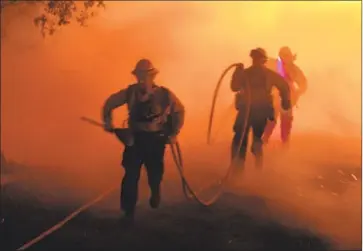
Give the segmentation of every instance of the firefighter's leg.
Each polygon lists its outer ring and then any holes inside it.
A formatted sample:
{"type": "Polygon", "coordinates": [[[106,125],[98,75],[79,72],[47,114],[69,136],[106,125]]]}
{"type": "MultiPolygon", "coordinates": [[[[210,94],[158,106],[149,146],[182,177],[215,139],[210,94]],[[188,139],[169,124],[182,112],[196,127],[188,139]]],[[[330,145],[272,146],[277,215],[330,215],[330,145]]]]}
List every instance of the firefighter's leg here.
{"type": "Polygon", "coordinates": [[[281,114],[281,123],[280,127],[281,131],[281,139],[284,144],[288,144],[289,143],[292,126],[293,119],[294,118],[287,114],[281,114]]]}
{"type": "Polygon", "coordinates": [[[262,141],[267,144],[268,143],[271,136],[272,135],[275,128],[280,115],[279,112],[280,107],[276,104],[274,104],[274,118],[272,119],[268,119],[266,124],[265,122],[265,126],[262,138],[262,141]]]}
{"type": "Polygon", "coordinates": [[[241,133],[237,132],[234,135],[232,143],[232,161],[235,163],[233,163],[236,167],[243,168],[244,168],[244,166],[246,158],[247,147],[248,141],[248,134],[249,128],[247,128],[246,135],[241,139],[242,136],[241,133]],[[242,145],[240,146],[242,147],[238,148],[240,144],[242,145]],[[242,142],[239,141],[243,140],[242,141],[242,142]]]}
{"type": "Polygon", "coordinates": [[[245,162],[248,142],[248,138],[250,127],[249,123],[244,123],[247,118],[246,119],[244,114],[240,113],[237,116],[235,124],[233,130],[234,128],[234,133],[235,133],[232,141],[231,152],[232,161],[236,161],[235,165],[243,167],[245,162]]]}
{"type": "Polygon", "coordinates": [[[263,142],[267,144],[269,142],[270,138],[272,135],[277,123],[277,121],[279,117],[279,112],[281,108],[280,101],[281,100],[278,93],[275,88],[273,94],[273,98],[272,107],[271,107],[264,112],[266,112],[266,116],[269,118],[266,125],[264,129],[263,137],[262,138],[263,142]]]}
{"type": "Polygon", "coordinates": [[[148,183],[151,191],[150,204],[151,208],[156,208],[159,206],[161,198],[160,193],[160,187],[164,172],[164,163],[165,143],[166,145],[165,138],[160,137],[156,134],[151,134],[148,147],[145,151],[145,164],[147,172],[148,178],[148,183]]]}
{"type": "Polygon", "coordinates": [[[257,168],[262,168],[263,162],[263,142],[262,137],[264,133],[265,127],[268,120],[269,119],[262,118],[258,118],[260,119],[257,119],[252,122],[253,138],[253,142],[251,148],[251,150],[255,157],[255,164],[257,168]]]}
{"type": "Polygon", "coordinates": [[[123,165],[125,171],[121,186],[120,205],[122,210],[125,212],[126,216],[132,216],[134,213],[138,197],[138,183],[140,176],[140,171],[142,164],[142,159],[140,155],[135,146],[125,147],[123,155],[122,165],[123,165]]]}

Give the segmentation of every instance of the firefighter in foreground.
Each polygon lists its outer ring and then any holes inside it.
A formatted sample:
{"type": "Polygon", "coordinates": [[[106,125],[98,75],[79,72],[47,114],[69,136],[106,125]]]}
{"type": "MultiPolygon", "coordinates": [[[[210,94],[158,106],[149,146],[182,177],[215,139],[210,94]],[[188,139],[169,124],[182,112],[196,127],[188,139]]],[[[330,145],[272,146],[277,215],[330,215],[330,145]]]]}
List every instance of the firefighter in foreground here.
{"type": "MultiPolygon", "coordinates": [[[[269,58],[266,64],[267,68],[271,69],[279,74],[285,79],[289,86],[290,90],[292,107],[296,107],[298,101],[302,94],[306,93],[307,87],[307,81],[305,76],[302,70],[294,63],[296,59],[296,55],[293,55],[289,47],[282,47],[279,52],[279,58],[269,58]],[[295,85],[296,82],[297,88],[295,85]]],[[[282,142],[285,144],[289,142],[291,130],[292,128],[293,116],[287,116],[281,112],[281,108],[277,91],[275,89],[273,92],[274,101],[275,117],[275,121],[270,121],[267,125],[263,137],[263,141],[267,144],[272,134],[275,127],[278,119],[280,118],[280,134],[282,142]]]]}
{"type": "Polygon", "coordinates": [[[232,76],[231,86],[231,90],[236,93],[235,107],[238,111],[235,123],[233,129],[235,134],[232,143],[232,160],[238,159],[236,165],[243,168],[245,161],[248,142],[248,137],[251,127],[253,134],[253,140],[251,150],[255,157],[255,162],[257,169],[262,167],[263,144],[262,139],[263,133],[268,120],[274,121],[274,111],[271,93],[273,87],[276,87],[279,92],[281,99],[281,105],[283,112],[290,116],[291,112],[290,92],[289,87],[285,80],[280,75],[269,69],[265,65],[267,58],[265,50],[261,48],[251,50],[250,55],[253,65],[246,69],[241,63],[236,69],[232,76]],[[240,150],[238,148],[242,139],[240,150]],[[237,153],[238,158],[235,158],[237,153]],[[244,135],[242,135],[244,130],[244,135]]]}
{"type": "Polygon", "coordinates": [[[149,201],[151,208],[157,208],[160,203],[160,186],[164,171],[164,154],[166,144],[176,142],[176,137],[183,125],[184,121],[184,108],[180,101],[171,91],[164,87],[159,86],[154,83],[154,79],[158,72],[149,60],[143,59],[137,63],[135,69],[131,72],[137,78],[137,83],[133,84],[110,96],[105,103],[103,110],[104,129],[109,132],[113,132],[112,117],[112,111],[116,108],[121,106],[127,104],[129,113],[128,125],[130,133],[130,139],[126,141],[122,162],[125,172],[122,182],[120,200],[121,208],[125,215],[124,219],[133,220],[138,196],[138,184],[141,166],[144,164],[147,170],[148,182],[151,192],[151,196],[149,201]]]}

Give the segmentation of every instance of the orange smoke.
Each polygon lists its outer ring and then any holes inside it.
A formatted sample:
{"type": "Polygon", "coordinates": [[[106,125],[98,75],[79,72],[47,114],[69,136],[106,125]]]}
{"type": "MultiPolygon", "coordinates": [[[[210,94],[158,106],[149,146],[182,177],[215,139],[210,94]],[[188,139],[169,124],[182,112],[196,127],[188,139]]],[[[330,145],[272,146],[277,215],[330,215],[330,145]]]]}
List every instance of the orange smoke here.
{"type": "MultiPolygon", "coordinates": [[[[206,129],[214,88],[223,69],[235,62],[242,62],[249,66],[249,51],[255,47],[264,47],[271,56],[275,56],[281,46],[289,46],[297,56],[297,63],[305,73],[310,87],[295,112],[291,155],[267,150],[265,178],[244,179],[243,184],[263,187],[255,189],[273,197],[286,191],[293,191],[296,181],[305,182],[328,166],[335,173],[335,168],[360,166],[361,94],[361,2],[284,2],[237,2],[176,2],[106,2],[106,9],[90,20],[86,29],[74,24],[63,28],[50,37],[42,39],[39,30],[33,26],[33,8],[26,12],[3,10],[1,28],[6,28],[6,35],[1,42],[1,146],[7,158],[30,164],[67,169],[66,179],[60,179],[57,172],[51,177],[52,169],[48,172],[50,181],[66,182],[72,195],[111,182],[119,175],[122,145],[112,136],[107,134],[101,129],[84,123],[79,118],[83,116],[100,119],[102,105],[108,96],[135,81],[130,72],[139,58],[149,58],[160,71],[157,80],[159,84],[168,87],[178,95],[186,107],[186,123],[180,138],[187,170],[197,174],[189,178],[211,184],[208,174],[214,173],[219,177],[225,172],[229,157],[229,145],[234,112],[233,95],[229,89],[230,73],[225,79],[219,96],[213,133],[219,141],[211,148],[206,147],[206,129]],[[271,181],[270,170],[276,170],[286,176],[271,181]],[[353,137],[354,141],[347,140],[348,136],[353,137]],[[341,134],[339,138],[330,135],[341,134]]],[[[335,234],[339,232],[347,239],[352,238],[356,244],[362,235],[354,230],[360,228],[360,189],[358,185],[340,201],[318,194],[308,203],[302,205],[293,198],[285,197],[283,201],[290,200],[293,205],[298,204],[294,210],[307,210],[317,222],[335,234]],[[316,214],[324,215],[323,221],[317,219],[316,214]],[[343,229],[341,219],[345,221],[343,229]]],[[[115,124],[120,126],[126,115],[126,108],[120,108],[114,115],[115,124]]],[[[167,155],[167,171],[174,170],[167,155]]],[[[39,185],[41,190],[48,186],[39,185]]]]}
{"type": "MultiPolygon", "coordinates": [[[[298,55],[297,64],[304,70],[309,81],[309,92],[303,97],[296,112],[295,129],[299,131],[323,130],[338,133],[353,133],[359,136],[361,123],[360,114],[361,91],[360,66],[361,55],[360,14],[360,3],[332,2],[292,2],[286,3],[270,2],[108,2],[105,10],[90,21],[88,28],[81,28],[75,25],[63,28],[53,36],[42,40],[38,31],[33,25],[29,16],[7,24],[7,35],[2,41],[1,69],[2,93],[2,147],[8,157],[35,164],[85,167],[90,168],[119,162],[119,143],[99,129],[82,123],[78,118],[83,115],[99,119],[101,106],[108,95],[126,86],[134,81],[130,73],[136,61],[142,57],[150,58],[161,71],[157,82],[172,89],[183,101],[187,110],[187,118],[182,140],[186,143],[204,144],[206,127],[213,91],[221,71],[233,62],[240,61],[249,64],[248,54],[250,49],[257,46],[265,47],[270,55],[275,55],[281,45],[289,45],[298,55]]],[[[220,93],[215,128],[224,123],[224,130],[218,135],[229,140],[233,116],[225,116],[234,98],[228,88],[228,76],[220,93]]],[[[114,115],[118,125],[123,121],[126,111],[122,108],[123,112],[114,115]]]]}

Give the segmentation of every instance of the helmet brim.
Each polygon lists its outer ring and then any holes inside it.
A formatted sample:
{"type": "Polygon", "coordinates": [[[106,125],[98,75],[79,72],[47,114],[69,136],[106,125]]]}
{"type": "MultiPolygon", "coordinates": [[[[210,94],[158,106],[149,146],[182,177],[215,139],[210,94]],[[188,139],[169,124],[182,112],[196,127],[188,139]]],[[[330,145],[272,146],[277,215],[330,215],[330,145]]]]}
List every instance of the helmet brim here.
{"type": "Polygon", "coordinates": [[[135,75],[146,73],[149,75],[155,75],[159,73],[159,71],[155,68],[151,68],[153,69],[145,70],[141,70],[135,69],[131,72],[134,76],[135,75]]]}

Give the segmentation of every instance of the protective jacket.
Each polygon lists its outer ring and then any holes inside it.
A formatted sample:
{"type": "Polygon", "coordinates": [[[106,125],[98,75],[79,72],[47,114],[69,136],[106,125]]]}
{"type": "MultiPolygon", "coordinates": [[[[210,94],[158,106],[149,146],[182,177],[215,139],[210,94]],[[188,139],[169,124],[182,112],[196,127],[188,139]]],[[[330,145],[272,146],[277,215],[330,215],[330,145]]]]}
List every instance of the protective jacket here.
{"type": "Polygon", "coordinates": [[[291,108],[290,93],[289,85],[287,83],[280,75],[269,69],[264,66],[255,66],[253,65],[244,70],[241,68],[237,68],[233,74],[231,84],[231,89],[233,92],[237,92],[236,99],[236,108],[239,109],[245,106],[249,101],[251,106],[251,112],[258,111],[268,117],[273,116],[274,113],[273,108],[272,88],[275,87],[279,92],[281,99],[281,105],[284,110],[287,110],[291,108]]]}
{"type": "Polygon", "coordinates": [[[185,112],[184,107],[180,101],[169,89],[160,86],[154,85],[152,89],[152,93],[145,99],[145,94],[139,84],[131,84],[129,87],[111,95],[106,101],[103,107],[102,115],[104,123],[111,125],[112,123],[112,111],[116,108],[121,106],[127,104],[129,114],[128,125],[131,130],[135,132],[141,131],[142,132],[155,132],[166,131],[170,135],[177,135],[184,124],[184,120],[185,112]]]}
{"type": "MultiPolygon", "coordinates": [[[[291,99],[292,104],[296,106],[298,99],[302,94],[306,92],[307,88],[307,80],[302,70],[294,63],[290,64],[284,64],[281,59],[269,58],[266,64],[267,68],[281,75],[285,79],[288,84],[290,89],[291,99]],[[295,82],[296,84],[298,86],[295,86],[295,82]]],[[[273,90],[273,94],[274,98],[277,98],[278,94],[276,90],[273,90]]]]}

